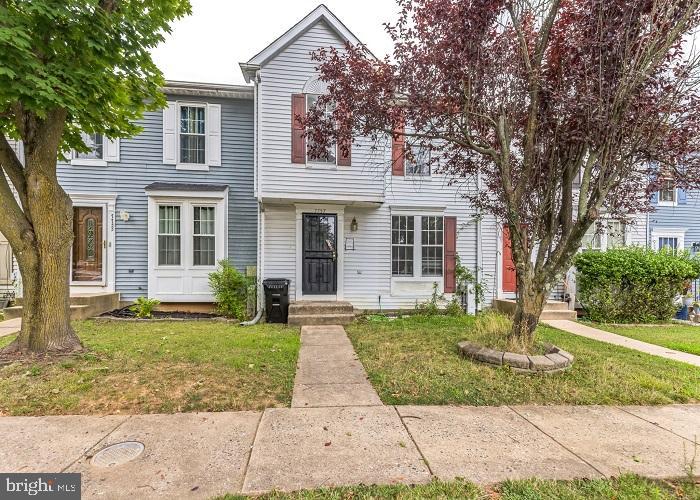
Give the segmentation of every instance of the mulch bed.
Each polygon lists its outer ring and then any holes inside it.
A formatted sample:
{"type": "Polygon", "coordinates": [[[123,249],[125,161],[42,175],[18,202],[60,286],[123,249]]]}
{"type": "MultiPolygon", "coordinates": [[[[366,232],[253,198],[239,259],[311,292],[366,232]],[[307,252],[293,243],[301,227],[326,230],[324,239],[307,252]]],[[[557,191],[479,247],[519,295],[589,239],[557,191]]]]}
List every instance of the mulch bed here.
{"type": "Polygon", "coordinates": [[[131,305],[126,307],[106,312],[100,315],[101,318],[136,320],[150,321],[155,320],[225,320],[228,319],[218,314],[210,313],[189,312],[173,311],[153,311],[152,318],[147,319],[137,318],[135,313],[130,310],[131,305]]]}

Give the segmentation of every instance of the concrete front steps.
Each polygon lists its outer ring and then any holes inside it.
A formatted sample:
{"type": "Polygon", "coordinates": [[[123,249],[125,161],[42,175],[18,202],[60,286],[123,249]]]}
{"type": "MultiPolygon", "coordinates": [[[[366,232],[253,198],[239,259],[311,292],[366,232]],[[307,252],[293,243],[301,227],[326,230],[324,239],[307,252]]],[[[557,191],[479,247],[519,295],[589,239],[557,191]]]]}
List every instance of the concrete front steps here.
{"type": "MultiPolygon", "coordinates": [[[[543,311],[540,317],[540,320],[570,320],[575,321],[577,318],[577,312],[569,309],[568,303],[559,301],[547,301],[543,311]]],[[[516,308],[516,303],[514,300],[506,299],[498,299],[494,301],[494,308],[499,311],[509,315],[513,315],[516,308]]]]}
{"type": "MultiPolygon", "coordinates": [[[[81,294],[71,295],[70,300],[71,320],[80,320],[90,318],[115,309],[120,308],[120,294],[115,292],[107,292],[103,293],[81,294]]],[[[3,309],[5,319],[21,318],[22,314],[22,298],[17,299],[18,305],[3,309]]]]}
{"type": "Polygon", "coordinates": [[[352,304],[348,302],[324,301],[297,301],[289,305],[289,309],[288,324],[295,326],[318,325],[347,325],[353,321],[355,316],[352,304]]]}

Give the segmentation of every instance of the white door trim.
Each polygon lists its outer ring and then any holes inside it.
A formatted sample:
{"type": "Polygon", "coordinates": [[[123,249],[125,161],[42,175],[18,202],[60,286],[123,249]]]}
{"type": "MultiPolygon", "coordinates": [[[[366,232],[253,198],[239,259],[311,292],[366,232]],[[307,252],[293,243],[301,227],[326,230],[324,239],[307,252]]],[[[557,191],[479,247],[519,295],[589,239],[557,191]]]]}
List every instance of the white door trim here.
{"type": "MultiPolygon", "coordinates": [[[[69,193],[73,207],[94,207],[103,209],[103,240],[105,244],[103,248],[103,278],[101,282],[73,282],[72,277],[72,272],[69,273],[71,292],[79,293],[115,292],[116,260],[116,216],[115,211],[117,195],[113,194],[69,193]]],[[[72,269],[72,249],[71,251],[71,271],[72,269]]]]}
{"type": "Polygon", "coordinates": [[[343,288],[344,284],[344,213],[345,205],[320,204],[295,204],[296,212],[296,261],[295,284],[295,301],[307,300],[340,301],[344,298],[343,288]],[[330,215],[335,215],[337,219],[337,267],[336,271],[337,281],[337,289],[335,295],[303,295],[303,244],[302,240],[303,236],[303,213],[315,213],[321,215],[325,214],[330,215]]]}

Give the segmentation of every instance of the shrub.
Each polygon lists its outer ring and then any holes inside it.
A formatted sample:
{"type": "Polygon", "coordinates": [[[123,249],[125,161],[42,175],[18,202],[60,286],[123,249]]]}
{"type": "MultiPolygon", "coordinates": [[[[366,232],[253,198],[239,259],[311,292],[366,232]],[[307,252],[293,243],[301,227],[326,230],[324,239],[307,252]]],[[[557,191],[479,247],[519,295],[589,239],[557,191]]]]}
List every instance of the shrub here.
{"type": "Polygon", "coordinates": [[[214,295],[216,304],[217,311],[223,315],[241,320],[249,319],[248,305],[249,298],[255,297],[255,282],[254,278],[247,277],[230,264],[227,260],[223,260],[219,262],[218,270],[209,274],[209,283],[214,295]]]}
{"type": "Polygon", "coordinates": [[[459,299],[455,297],[449,302],[444,311],[445,315],[456,317],[461,316],[465,313],[461,303],[459,299]]]}
{"type": "Polygon", "coordinates": [[[671,319],[678,308],[674,305],[675,298],[687,291],[689,281],[700,276],[700,261],[685,252],[674,253],[669,250],[655,251],[638,247],[611,249],[605,252],[583,252],[576,257],[574,263],[577,270],[577,295],[589,318],[593,321],[623,323],[645,323],[671,319]]]}
{"type": "Polygon", "coordinates": [[[133,305],[129,307],[130,311],[135,313],[136,317],[140,319],[144,319],[151,318],[153,311],[160,303],[160,301],[156,299],[150,299],[146,297],[138,297],[133,305]]]}
{"type": "Polygon", "coordinates": [[[444,300],[444,295],[440,293],[437,283],[433,283],[433,289],[432,294],[430,299],[425,302],[419,303],[416,304],[415,309],[416,314],[427,316],[432,316],[440,314],[439,302],[444,300]]]}

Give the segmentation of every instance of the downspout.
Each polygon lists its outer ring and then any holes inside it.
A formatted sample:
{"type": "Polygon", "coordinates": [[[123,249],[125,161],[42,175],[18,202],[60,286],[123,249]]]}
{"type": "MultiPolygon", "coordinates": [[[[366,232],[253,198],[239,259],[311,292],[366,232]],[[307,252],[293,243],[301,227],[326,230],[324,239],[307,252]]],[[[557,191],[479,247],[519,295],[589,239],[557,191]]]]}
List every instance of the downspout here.
{"type": "Polygon", "coordinates": [[[264,212],[260,198],[259,183],[260,185],[259,162],[259,153],[260,149],[258,144],[260,136],[258,128],[260,121],[258,117],[259,113],[259,93],[260,71],[256,71],[254,98],[254,193],[258,201],[257,234],[258,232],[257,245],[257,270],[256,274],[257,286],[257,312],[254,318],[249,321],[241,322],[240,326],[251,326],[257,324],[262,317],[264,310],[264,292],[262,284],[264,272],[264,212]]]}
{"type": "MultiPolygon", "coordinates": [[[[482,234],[481,211],[477,206],[476,223],[476,230],[477,234],[476,245],[476,269],[475,276],[477,284],[481,282],[482,268],[483,264],[482,247],[481,249],[482,234]]],[[[480,173],[477,173],[477,191],[481,190],[481,178],[480,173]]],[[[479,303],[478,306],[475,302],[475,313],[481,311],[483,304],[479,303]]],[[[475,300],[476,298],[476,292],[475,294],[475,300]]]]}

